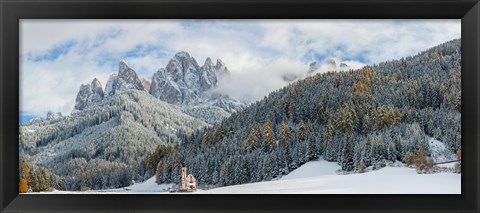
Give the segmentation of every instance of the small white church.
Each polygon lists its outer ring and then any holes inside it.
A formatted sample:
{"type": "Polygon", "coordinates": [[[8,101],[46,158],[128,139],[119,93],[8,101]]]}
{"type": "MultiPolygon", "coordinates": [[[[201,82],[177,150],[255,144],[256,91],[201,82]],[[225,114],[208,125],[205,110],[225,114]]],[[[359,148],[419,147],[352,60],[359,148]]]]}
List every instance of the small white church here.
{"type": "Polygon", "coordinates": [[[191,192],[196,191],[197,187],[197,181],[193,175],[192,174],[186,175],[187,174],[186,167],[185,165],[182,166],[181,183],[181,188],[178,190],[181,192],[191,192]]]}

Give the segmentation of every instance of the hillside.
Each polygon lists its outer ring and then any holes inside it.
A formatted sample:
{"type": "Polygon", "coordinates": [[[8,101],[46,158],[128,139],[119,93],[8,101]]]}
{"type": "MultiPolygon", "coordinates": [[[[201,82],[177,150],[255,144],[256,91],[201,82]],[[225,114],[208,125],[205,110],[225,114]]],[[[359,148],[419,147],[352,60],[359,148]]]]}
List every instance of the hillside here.
{"type": "Polygon", "coordinates": [[[20,126],[20,150],[22,157],[28,159],[33,163],[44,167],[56,176],[54,187],[60,189],[77,190],[82,186],[88,186],[93,188],[117,187],[130,185],[132,179],[142,182],[147,168],[146,157],[159,146],[172,145],[180,142],[179,133],[190,133],[207,124],[200,120],[183,113],[180,108],[161,101],[141,90],[130,90],[104,99],[100,102],[89,106],[69,116],[56,118],[48,121],[28,124],[20,126]],[[99,179],[107,179],[111,182],[105,181],[101,184],[99,179]],[[123,183],[118,182],[121,175],[124,179],[123,183]],[[122,173],[113,175],[111,171],[122,173]],[[92,184],[85,183],[89,178],[92,184]]]}
{"type": "Polygon", "coordinates": [[[19,132],[20,144],[20,166],[27,168],[25,172],[21,170],[21,177],[31,168],[33,177],[38,180],[28,182],[29,185],[43,182],[31,188],[35,191],[44,190],[51,185],[58,189],[69,190],[79,190],[87,188],[101,189],[131,185],[132,180],[143,181],[145,177],[152,177],[160,156],[176,148],[184,135],[220,121],[229,116],[231,112],[242,109],[244,104],[228,96],[214,93],[217,83],[230,73],[219,58],[215,65],[208,57],[203,66],[199,66],[194,58],[186,52],[179,52],[170,61],[167,66],[156,72],[151,81],[140,78],[135,71],[123,59],[119,63],[118,73],[111,74],[104,88],[96,77],[90,84],[82,84],[76,97],[73,111],[70,116],[63,116],[59,113],[48,112],[46,121],[38,118],[20,126],[19,132]]]}
{"type": "Polygon", "coordinates": [[[161,158],[156,171],[157,183],[179,182],[179,165],[170,162],[184,162],[202,185],[224,186],[257,182],[271,179],[287,174],[301,165],[322,155],[328,161],[337,162],[344,171],[357,171],[362,167],[382,168],[389,162],[404,161],[407,153],[417,152],[421,147],[430,150],[428,141],[430,137],[442,142],[450,154],[460,147],[461,137],[461,98],[460,39],[456,39],[424,51],[414,56],[386,62],[356,70],[318,74],[293,83],[281,89],[272,92],[262,100],[254,103],[221,122],[192,135],[184,135],[179,149],[161,158]]]}
{"type": "MultiPolygon", "coordinates": [[[[328,162],[322,159],[318,159],[304,164],[287,175],[275,180],[221,187],[207,190],[203,189],[198,190],[193,194],[461,194],[461,175],[448,172],[437,173],[433,174],[419,174],[412,168],[407,168],[397,165],[388,166],[384,168],[370,172],[344,175],[336,173],[341,169],[335,162],[328,162]]],[[[85,194],[168,194],[171,188],[175,187],[174,184],[163,184],[159,185],[155,183],[155,177],[153,177],[141,183],[136,183],[128,187],[115,189],[101,190],[95,190],[79,192],[65,191],[55,191],[50,193],[59,194],[68,194],[72,193],[85,194]]]]}

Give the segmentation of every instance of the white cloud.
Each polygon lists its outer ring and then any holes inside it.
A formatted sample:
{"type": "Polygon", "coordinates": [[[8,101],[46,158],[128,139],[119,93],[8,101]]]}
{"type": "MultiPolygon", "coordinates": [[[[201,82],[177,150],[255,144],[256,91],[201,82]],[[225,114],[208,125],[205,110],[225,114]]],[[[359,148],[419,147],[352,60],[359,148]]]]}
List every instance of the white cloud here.
{"type": "Polygon", "coordinates": [[[108,75],[109,67],[100,67],[95,63],[86,61],[81,63],[74,57],[64,57],[55,61],[38,62],[34,63],[30,62],[25,62],[21,64],[21,70],[29,70],[29,72],[23,71],[20,76],[20,95],[21,93],[20,106],[22,111],[28,114],[33,114],[41,116],[45,116],[47,111],[51,110],[57,112],[62,112],[62,114],[69,114],[72,110],[75,102],[76,94],[81,84],[90,83],[95,76],[100,79],[102,83],[105,83],[108,75]]]}
{"type": "Polygon", "coordinates": [[[452,39],[460,37],[460,20],[218,20],[22,20],[20,24],[21,70],[21,111],[42,116],[49,110],[60,111],[65,115],[71,112],[80,84],[90,83],[95,76],[105,85],[109,74],[118,70],[118,61],[123,58],[136,70],[141,77],[149,79],[158,69],[165,66],[173,55],[179,51],[188,51],[202,65],[207,57],[214,59],[220,58],[232,72],[231,80],[221,84],[218,89],[239,99],[249,101],[258,100],[270,92],[288,84],[281,78],[285,75],[303,76],[309,70],[308,64],[314,60],[320,63],[329,58],[335,58],[338,67],[340,61],[355,69],[365,65],[408,56],[452,39]],[[64,45],[64,52],[55,49],[64,45]]]}
{"type": "Polygon", "coordinates": [[[225,94],[231,95],[242,101],[249,103],[261,99],[270,92],[281,88],[289,84],[282,78],[285,75],[290,74],[296,76],[304,76],[308,70],[308,65],[299,61],[293,60],[286,58],[279,58],[264,66],[262,66],[260,61],[248,61],[253,65],[248,69],[243,70],[240,72],[231,72],[231,75],[229,79],[219,83],[216,91],[225,94]]]}
{"type": "MultiPolygon", "coordinates": [[[[341,48],[342,57],[351,60],[357,55],[364,54],[367,63],[378,63],[382,61],[403,57],[414,54],[425,49],[449,40],[460,37],[461,30],[460,20],[312,20],[300,21],[292,20],[288,21],[278,20],[262,23],[266,30],[265,35],[270,35],[277,31],[279,26],[294,33],[283,33],[282,36],[286,36],[290,35],[289,39],[283,38],[279,40],[290,40],[290,45],[276,45],[276,42],[262,42],[262,44],[269,44],[274,48],[287,47],[279,49],[279,51],[298,54],[304,50],[305,46],[320,54],[333,56],[341,48]]],[[[274,39],[276,38],[267,36],[264,40],[274,39]]]]}

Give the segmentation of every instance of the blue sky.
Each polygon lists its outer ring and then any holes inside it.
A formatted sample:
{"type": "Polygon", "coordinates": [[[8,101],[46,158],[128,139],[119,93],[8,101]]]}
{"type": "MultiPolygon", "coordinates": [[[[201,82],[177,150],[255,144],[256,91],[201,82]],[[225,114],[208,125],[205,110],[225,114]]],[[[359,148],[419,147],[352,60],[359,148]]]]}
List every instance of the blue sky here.
{"type": "Polygon", "coordinates": [[[202,65],[207,57],[222,60],[232,73],[232,79],[218,86],[219,91],[247,102],[256,101],[271,91],[287,85],[280,77],[287,73],[303,76],[308,69],[308,64],[314,61],[320,63],[329,58],[346,63],[353,68],[408,56],[455,38],[460,38],[460,20],[21,20],[20,25],[20,104],[22,115],[45,117],[48,110],[68,115],[72,111],[80,84],[90,83],[96,76],[104,87],[110,73],[117,72],[119,60],[124,59],[142,77],[150,80],[154,72],[165,66],[176,52],[187,51],[202,65]]]}

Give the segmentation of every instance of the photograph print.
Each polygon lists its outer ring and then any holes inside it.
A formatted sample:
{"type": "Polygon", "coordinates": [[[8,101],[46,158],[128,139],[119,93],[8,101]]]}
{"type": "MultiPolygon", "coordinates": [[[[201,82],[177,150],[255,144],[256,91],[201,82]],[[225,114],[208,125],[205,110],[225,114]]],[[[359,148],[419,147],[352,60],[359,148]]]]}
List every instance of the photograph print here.
{"type": "Polygon", "coordinates": [[[73,20],[21,19],[20,26],[19,192],[25,194],[461,194],[461,19],[309,20],[219,20],[212,19],[106,20],[73,20]]]}

